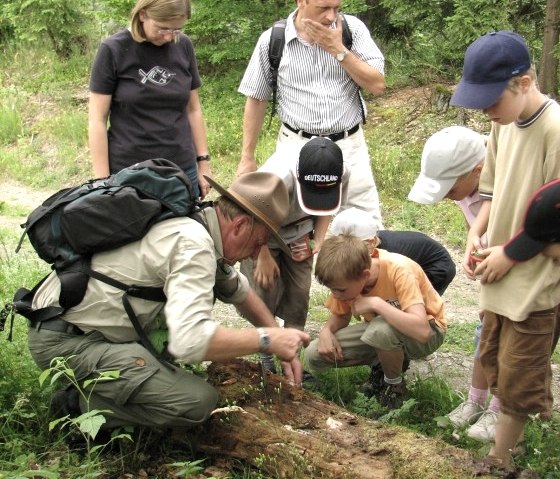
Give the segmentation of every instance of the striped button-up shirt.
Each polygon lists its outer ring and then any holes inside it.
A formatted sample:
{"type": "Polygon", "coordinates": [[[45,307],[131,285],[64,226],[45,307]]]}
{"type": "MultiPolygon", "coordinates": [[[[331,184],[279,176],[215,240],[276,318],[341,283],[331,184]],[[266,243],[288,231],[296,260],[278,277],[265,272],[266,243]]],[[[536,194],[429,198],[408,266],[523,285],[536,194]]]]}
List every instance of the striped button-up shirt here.
{"type": "MultiPolygon", "coordinates": [[[[285,45],[278,73],[278,112],[280,120],[297,129],[316,134],[327,134],[350,129],[362,120],[361,99],[358,86],[340,64],[335,57],[317,45],[308,43],[298,38],[294,23],[295,11],[288,16],[285,34],[285,45]]],[[[271,28],[260,36],[238,91],[246,96],[260,100],[269,100],[272,93],[270,64],[268,56],[271,28]]],[[[383,74],[384,70],[384,57],[372,38],[366,26],[354,16],[344,15],[352,34],[352,52],[358,57],[383,74]]]]}

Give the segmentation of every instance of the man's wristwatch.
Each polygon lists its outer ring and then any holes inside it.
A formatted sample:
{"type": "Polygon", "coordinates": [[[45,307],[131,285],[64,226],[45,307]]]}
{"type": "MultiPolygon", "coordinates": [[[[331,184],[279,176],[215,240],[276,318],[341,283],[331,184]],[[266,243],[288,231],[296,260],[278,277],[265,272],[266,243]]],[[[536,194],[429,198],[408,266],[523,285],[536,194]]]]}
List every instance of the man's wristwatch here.
{"type": "Polygon", "coordinates": [[[259,352],[264,353],[268,353],[270,349],[271,342],[271,338],[270,337],[264,328],[257,328],[257,329],[259,336],[259,352]]]}
{"type": "Polygon", "coordinates": [[[345,59],[349,52],[348,49],[344,48],[341,52],[337,53],[335,57],[338,62],[342,62],[345,59]]]}

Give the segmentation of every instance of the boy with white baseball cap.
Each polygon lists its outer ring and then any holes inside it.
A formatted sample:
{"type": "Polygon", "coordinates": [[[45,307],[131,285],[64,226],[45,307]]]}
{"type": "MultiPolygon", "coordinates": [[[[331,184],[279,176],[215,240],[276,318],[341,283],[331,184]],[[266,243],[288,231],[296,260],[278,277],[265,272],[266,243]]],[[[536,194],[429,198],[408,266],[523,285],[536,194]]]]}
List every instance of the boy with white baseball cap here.
{"type": "MultiPolygon", "coordinates": [[[[468,229],[473,223],[482,205],[478,190],[479,178],[485,160],[486,149],[484,136],[468,128],[460,126],[451,126],[434,133],[426,142],[422,153],[421,172],[407,197],[411,200],[423,204],[434,204],[446,198],[454,200],[463,212],[468,229]]],[[[482,441],[493,441],[500,407],[499,400],[493,396],[487,408],[488,386],[479,358],[478,347],[482,326],[482,321],[475,327],[475,352],[470,390],[466,399],[446,416],[452,425],[459,428],[470,425],[467,434],[471,438],[482,441]]],[[[480,240],[483,248],[487,246],[486,235],[480,240]]],[[[438,425],[445,427],[448,423],[441,420],[438,425]]],[[[481,321],[483,314],[479,314],[481,321]]]]}

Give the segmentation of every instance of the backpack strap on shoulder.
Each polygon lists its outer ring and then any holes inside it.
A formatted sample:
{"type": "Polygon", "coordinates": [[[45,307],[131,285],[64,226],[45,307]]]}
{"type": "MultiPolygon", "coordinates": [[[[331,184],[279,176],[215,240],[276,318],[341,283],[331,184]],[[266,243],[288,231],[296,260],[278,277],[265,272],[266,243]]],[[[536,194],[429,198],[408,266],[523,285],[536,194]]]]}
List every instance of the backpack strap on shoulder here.
{"type": "MultiPolygon", "coordinates": [[[[344,46],[349,50],[351,50],[353,45],[353,38],[352,33],[344,15],[340,14],[341,18],[342,34],[342,38],[344,46]]],[[[364,102],[360,92],[359,93],[359,101],[363,124],[365,125],[366,121],[364,102]]]]}
{"type": "Polygon", "coordinates": [[[279,66],[283,53],[285,42],[285,30],[287,22],[286,19],[282,19],[275,22],[274,23],[271,29],[271,33],[268,53],[271,75],[272,99],[271,109],[268,127],[270,127],[273,117],[276,112],[277,94],[277,83],[279,66]]]}

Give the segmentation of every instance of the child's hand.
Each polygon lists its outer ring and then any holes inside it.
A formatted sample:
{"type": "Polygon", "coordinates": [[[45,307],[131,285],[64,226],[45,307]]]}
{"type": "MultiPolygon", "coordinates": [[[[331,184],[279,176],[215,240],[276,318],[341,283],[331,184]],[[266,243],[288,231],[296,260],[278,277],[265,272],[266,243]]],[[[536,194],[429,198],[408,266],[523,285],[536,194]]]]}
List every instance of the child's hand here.
{"type": "Polygon", "coordinates": [[[366,297],[360,296],[354,300],[351,305],[352,310],[352,314],[359,317],[368,322],[372,320],[376,313],[374,308],[374,304],[375,297],[366,297]]]}
{"type": "Polygon", "coordinates": [[[476,267],[474,273],[477,275],[481,275],[480,278],[482,284],[491,283],[499,281],[505,276],[514,265],[515,263],[505,255],[504,250],[502,246],[497,246],[483,250],[479,253],[486,257],[476,267]]]}
{"type": "Polygon", "coordinates": [[[323,328],[320,333],[318,339],[318,351],[321,356],[333,362],[342,361],[343,359],[342,349],[335,335],[327,328],[323,328]]]}
{"type": "Polygon", "coordinates": [[[470,279],[475,280],[476,278],[475,270],[478,263],[473,260],[476,256],[472,256],[476,254],[480,256],[481,252],[480,237],[471,235],[467,239],[467,244],[462,264],[462,266],[466,274],[470,279]]]}
{"type": "Polygon", "coordinates": [[[280,273],[279,267],[267,248],[261,248],[261,251],[255,265],[254,277],[255,283],[264,289],[269,289],[273,287],[277,278],[279,277],[280,273]]]}

